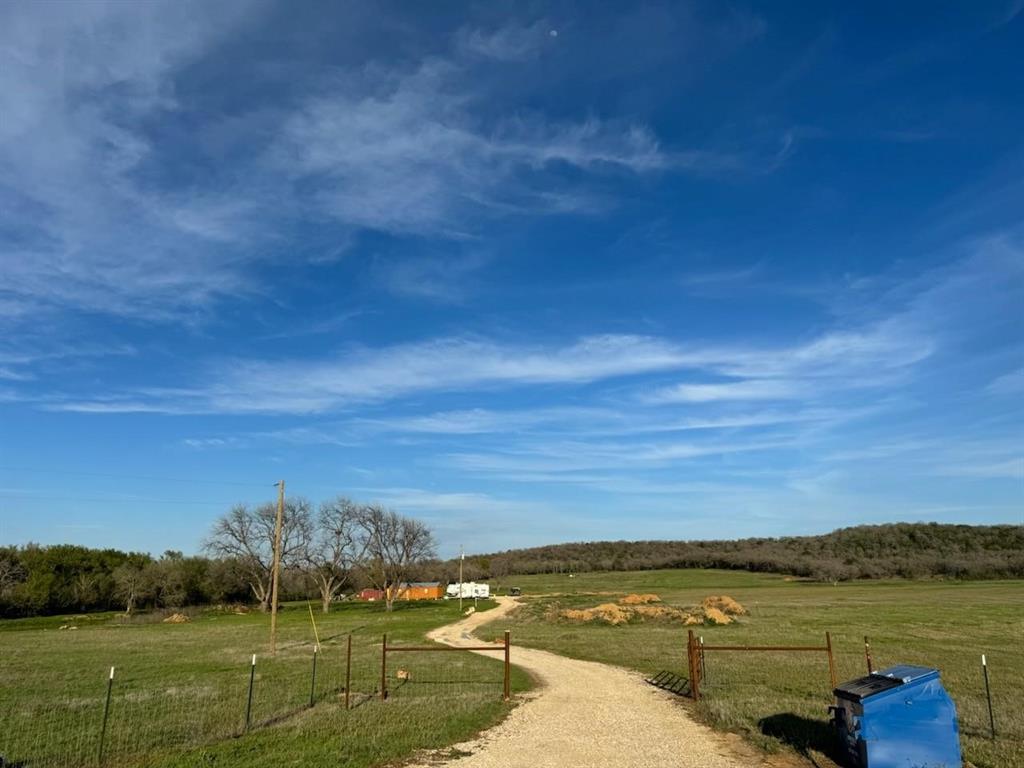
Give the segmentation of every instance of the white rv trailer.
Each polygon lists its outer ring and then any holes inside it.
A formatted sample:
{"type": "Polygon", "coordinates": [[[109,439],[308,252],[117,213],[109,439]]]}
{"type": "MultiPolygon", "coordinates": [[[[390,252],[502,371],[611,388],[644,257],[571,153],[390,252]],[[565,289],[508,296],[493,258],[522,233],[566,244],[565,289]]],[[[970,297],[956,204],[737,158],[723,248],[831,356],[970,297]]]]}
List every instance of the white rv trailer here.
{"type": "Polygon", "coordinates": [[[488,584],[477,583],[473,582],[464,582],[460,584],[458,583],[449,584],[446,590],[445,599],[457,599],[461,597],[465,599],[482,598],[490,598],[490,589],[488,584]]]}

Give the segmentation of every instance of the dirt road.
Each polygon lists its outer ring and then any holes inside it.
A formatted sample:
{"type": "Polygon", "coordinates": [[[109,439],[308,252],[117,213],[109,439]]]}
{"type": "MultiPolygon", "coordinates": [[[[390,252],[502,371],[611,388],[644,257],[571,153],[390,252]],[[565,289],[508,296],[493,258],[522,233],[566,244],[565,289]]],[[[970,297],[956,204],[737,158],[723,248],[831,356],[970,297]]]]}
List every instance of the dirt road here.
{"type": "MultiPolygon", "coordinates": [[[[539,687],[499,725],[471,741],[444,752],[463,755],[447,761],[441,754],[419,758],[423,768],[443,763],[460,768],[734,768],[779,764],[766,762],[733,737],[720,735],[693,721],[675,698],[645,683],[639,674],[602,664],[575,660],[544,651],[513,646],[512,663],[530,672],[540,683],[539,687]]],[[[499,620],[516,606],[513,598],[498,598],[499,607],[431,632],[430,638],[453,646],[480,643],[471,634],[481,624],[499,620]]]]}

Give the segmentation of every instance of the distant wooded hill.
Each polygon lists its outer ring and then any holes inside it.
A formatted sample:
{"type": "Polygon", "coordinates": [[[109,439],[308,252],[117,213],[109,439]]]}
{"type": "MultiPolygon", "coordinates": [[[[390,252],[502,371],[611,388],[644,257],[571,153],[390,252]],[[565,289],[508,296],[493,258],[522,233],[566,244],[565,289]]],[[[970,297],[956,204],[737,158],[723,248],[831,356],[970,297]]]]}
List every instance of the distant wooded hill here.
{"type": "Polygon", "coordinates": [[[1024,526],[1001,525],[985,526],[898,523],[884,525],[851,527],[816,536],[700,541],[616,541],[569,543],[514,550],[468,558],[482,576],[560,572],[615,571],[697,567],[772,572],[822,580],[842,580],[891,577],[1007,578],[1024,576],[1024,526]]]}

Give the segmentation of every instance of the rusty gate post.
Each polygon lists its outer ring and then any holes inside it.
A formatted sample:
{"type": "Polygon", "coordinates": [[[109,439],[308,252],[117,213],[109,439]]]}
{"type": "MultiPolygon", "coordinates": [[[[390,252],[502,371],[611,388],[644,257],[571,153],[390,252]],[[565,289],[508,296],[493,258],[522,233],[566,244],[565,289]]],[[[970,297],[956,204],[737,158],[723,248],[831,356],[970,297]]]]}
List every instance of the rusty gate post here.
{"type": "Polygon", "coordinates": [[[504,635],[504,676],[503,699],[506,702],[510,700],[510,630],[505,630],[504,635]]]}
{"type": "Polygon", "coordinates": [[[838,684],[834,657],[830,632],[826,631],[826,650],[828,657],[831,685],[832,691],[836,688],[838,684]]]}
{"type": "Polygon", "coordinates": [[[387,668],[386,664],[387,644],[387,636],[386,633],[383,635],[382,646],[381,681],[381,690],[380,695],[382,701],[385,701],[387,697],[387,668]]]}
{"type": "Polygon", "coordinates": [[[873,665],[869,640],[868,636],[864,636],[864,647],[867,670],[869,675],[873,673],[873,665]]]}
{"type": "Polygon", "coordinates": [[[697,694],[697,701],[700,697],[701,687],[703,681],[702,670],[702,661],[703,651],[695,636],[694,641],[694,652],[695,678],[697,682],[697,686],[696,690],[697,694]]]}
{"type": "Polygon", "coordinates": [[[687,653],[691,692],[692,698],[696,701],[700,700],[699,662],[697,658],[697,651],[695,638],[693,630],[688,631],[687,653]]]}

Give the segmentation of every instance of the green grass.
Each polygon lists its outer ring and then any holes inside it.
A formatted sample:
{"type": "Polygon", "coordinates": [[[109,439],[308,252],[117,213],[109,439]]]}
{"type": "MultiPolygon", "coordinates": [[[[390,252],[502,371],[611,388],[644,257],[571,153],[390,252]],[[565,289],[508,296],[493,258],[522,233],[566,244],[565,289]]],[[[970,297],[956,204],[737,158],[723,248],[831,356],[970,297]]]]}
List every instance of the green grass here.
{"type": "MultiPolygon", "coordinates": [[[[286,606],[281,614],[277,657],[267,654],[269,618],[265,615],[202,611],[188,624],[165,624],[144,616],[128,624],[113,613],[0,621],[0,754],[8,761],[29,766],[96,764],[109,666],[116,667],[105,747],[106,764],[122,766],[249,766],[257,762],[277,765],[372,766],[400,760],[421,749],[438,749],[467,738],[501,719],[509,708],[501,701],[502,663],[472,654],[399,654],[389,657],[389,700],[379,701],[381,635],[387,631],[389,644],[423,644],[426,631],[459,619],[457,602],[402,603],[389,615],[379,603],[342,604],[327,616],[315,613],[323,650],[318,658],[314,708],[309,708],[314,640],[306,604],[286,606]],[[345,649],[349,632],[353,637],[351,710],[344,709],[345,649]],[[252,652],[257,660],[250,732],[243,733],[252,652]],[[407,683],[395,678],[398,668],[410,672],[407,683]]],[[[524,674],[513,669],[513,691],[523,691],[530,683],[524,674]]],[[[480,611],[494,606],[481,601],[480,611]]]]}
{"type": "MultiPolygon", "coordinates": [[[[825,630],[832,632],[840,681],[864,675],[863,636],[870,636],[876,669],[901,662],[940,667],[944,683],[957,703],[965,758],[981,768],[1024,768],[1024,583],[1017,581],[970,582],[890,581],[825,584],[786,580],[778,576],[731,571],[667,570],[642,572],[517,577],[510,582],[523,589],[525,606],[514,618],[513,641],[575,657],[625,666],[650,674],[666,669],[686,674],[686,630],[679,624],[639,623],[618,626],[573,623],[551,617],[562,608],[591,607],[629,593],[656,593],[667,603],[685,608],[712,594],[729,594],[751,610],[737,625],[696,628],[707,644],[823,645],[825,630]],[[990,741],[980,658],[983,651],[989,658],[998,738],[990,741]]],[[[807,754],[829,752],[831,733],[827,725],[827,706],[832,702],[825,654],[708,653],[705,698],[694,708],[699,717],[718,728],[738,732],[769,751],[794,748],[807,754]]]]}

